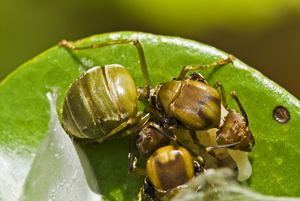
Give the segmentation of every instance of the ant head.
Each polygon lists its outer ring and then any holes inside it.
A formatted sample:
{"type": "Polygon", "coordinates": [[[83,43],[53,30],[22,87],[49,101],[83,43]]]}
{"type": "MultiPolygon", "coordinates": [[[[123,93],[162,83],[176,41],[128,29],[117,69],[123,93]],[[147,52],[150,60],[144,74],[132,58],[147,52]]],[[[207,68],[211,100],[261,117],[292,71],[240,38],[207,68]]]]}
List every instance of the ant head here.
{"type": "Polygon", "coordinates": [[[207,151],[209,151],[220,148],[226,148],[250,152],[255,143],[254,137],[253,136],[249,128],[249,126],[248,117],[246,113],[235,92],[232,92],[232,96],[236,101],[240,109],[241,113],[240,113],[235,110],[230,110],[226,117],[224,122],[221,126],[219,130],[217,131],[217,135],[216,140],[219,145],[220,146],[216,146],[207,148],[207,151]],[[251,147],[250,145],[250,141],[252,145],[251,147]]]}

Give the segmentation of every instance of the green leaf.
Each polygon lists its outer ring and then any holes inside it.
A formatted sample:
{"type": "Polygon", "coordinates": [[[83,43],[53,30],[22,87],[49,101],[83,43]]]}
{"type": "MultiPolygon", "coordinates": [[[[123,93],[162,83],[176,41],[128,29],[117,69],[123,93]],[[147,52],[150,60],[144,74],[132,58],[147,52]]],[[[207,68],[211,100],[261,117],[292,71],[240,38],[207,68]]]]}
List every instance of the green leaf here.
{"type": "MultiPolygon", "coordinates": [[[[50,118],[50,108],[46,94],[56,88],[58,95],[58,115],[61,116],[62,103],[69,86],[78,76],[91,67],[112,64],[120,64],[126,67],[134,79],[138,87],[144,84],[138,60],[138,55],[134,46],[130,44],[124,44],[92,50],[73,51],[55,46],[27,62],[2,82],[0,86],[0,104],[2,108],[0,118],[0,146],[0,198],[6,200],[16,200],[19,196],[24,181],[39,145],[46,135],[50,118]]],[[[253,69],[236,59],[234,63],[205,70],[198,70],[208,81],[212,85],[219,81],[224,85],[230,108],[238,109],[236,103],[230,97],[230,91],[236,91],[248,115],[251,130],[257,143],[249,155],[253,168],[253,172],[249,182],[251,188],[257,191],[267,195],[300,197],[300,193],[295,187],[299,186],[298,156],[299,152],[297,148],[300,144],[299,127],[299,101],[283,89],[253,69]],[[283,106],[289,110],[290,116],[290,121],[284,124],[278,123],[273,117],[273,110],[278,106],[283,106]]],[[[157,36],[149,34],[129,32],[121,32],[94,36],[78,41],[73,45],[84,46],[112,40],[130,38],[139,39],[143,47],[149,71],[152,87],[178,76],[182,67],[191,64],[207,64],[227,58],[227,54],[207,45],[184,39],[173,37],[157,36]]],[[[88,145],[82,146],[86,153],[93,167],[100,190],[105,200],[135,200],[139,187],[139,180],[135,174],[127,175],[127,160],[129,137],[108,141],[94,147],[88,145]]]]}

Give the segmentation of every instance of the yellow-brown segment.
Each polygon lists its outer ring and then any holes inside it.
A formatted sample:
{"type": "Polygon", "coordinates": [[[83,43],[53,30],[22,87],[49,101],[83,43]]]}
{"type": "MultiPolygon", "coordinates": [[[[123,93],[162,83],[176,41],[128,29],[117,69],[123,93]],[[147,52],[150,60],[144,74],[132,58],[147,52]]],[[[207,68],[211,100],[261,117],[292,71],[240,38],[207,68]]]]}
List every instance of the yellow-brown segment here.
{"type": "Polygon", "coordinates": [[[164,83],[160,88],[158,94],[159,101],[160,101],[164,110],[166,118],[173,117],[182,123],[187,129],[196,130],[201,130],[210,128],[215,127],[219,124],[220,120],[221,108],[221,101],[219,92],[214,88],[207,84],[203,82],[196,81],[189,79],[182,80],[175,80],[164,83]]]}
{"type": "Polygon", "coordinates": [[[172,145],[168,145],[159,149],[151,155],[147,161],[147,174],[151,182],[157,190],[169,190],[175,188],[188,182],[192,178],[194,177],[194,165],[192,157],[189,152],[185,148],[181,147],[177,147],[172,145]]]}

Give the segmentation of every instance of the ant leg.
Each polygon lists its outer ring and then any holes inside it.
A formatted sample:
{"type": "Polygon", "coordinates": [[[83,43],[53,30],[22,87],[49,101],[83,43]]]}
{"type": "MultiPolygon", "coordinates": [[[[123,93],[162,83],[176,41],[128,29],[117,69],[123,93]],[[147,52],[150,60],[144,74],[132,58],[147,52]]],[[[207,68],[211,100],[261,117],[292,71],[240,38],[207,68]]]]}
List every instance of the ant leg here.
{"type": "Polygon", "coordinates": [[[243,116],[246,120],[247,127],[249,125],[248,118],[248,117],[245,110],[244,109],[240,101],[239,102],[239,98],[237,96],[236,92],[234,91],[232,92],[231,93],[232,97],[234,98],[238,105],[241,112],[243,116]]]}
{"type": "Polygon", "coordinates": [[[133,44],[137,49],[139,55],[140,65],[141,63],[141,68],[144,80],[146,84],[147,85],[151,86],[147,67],[145,58],[143,50],[139,40],[133,39],[123,39],[121,40],[116,40],[88,46],[82,47],[76,47],[74,46],[70,43],[65,40],[60,41],[58,45],[61,46],[63,46],[70,49],[75,50],[93,49],[100,48],[111,45],[120,44],[130,43],[133,42],[133,44]]]}
{"type": "Polygon", "coordinates": [[[210,152],[206,151],[207,147],[203,145],[199,142],[199,140],[196,135],[196,132],[193,130],[189,130],[190,134],[191,137],[194,143],[199,146],[199,148],[207,152],[208,154],[217,159],[220,163],[221,164],[225,166],[231,166],[225,162],[219,158],[218,158],[214,152],[210,152]]]}
{"type": "Polygon", "coordinates": [[[136,137],[131,144],[128,156],[128,173],[132,173],[133,171],[137,173],[138,177],[143,176],[147,176],[147,172],[143,169],[139,168],[137,165],[137,161],[138,155],[137,157],[133,157],[133,153],[135,148],[135,145],[137,137],[136,137]]]}
{"type": "Polygon", "coordinates": [[[150,114],[148,113],[147,112],[145,116],[144,114],[143,116],[144,112],[143,110],[141,113],[140,112],[137,118],[138,118],[137,124],[129,130],[125,131],[122,133],[114,137],[119,138],[121,138],[125,136],[129,135],[133,133],[135,133],[139,130],[148,122],[150,118],[150,114]],[[140,116],[142,117],[139,117],[140,116]]]}
{"type": "MultiPolygon", "coordinates": [[[[142,201],[143,185],[142,184],[139,190],[139,192],[137,196],[137,201],[142,201]]],[[[138,177],[140,178],[139,175],[138,177]]]]}
{"type": "Polygon", "coordinates": [[[135,171],[138,178],[139,178],[141,186],[139,190],[139,192],[137,196],[137,201],[141,201],[142,199],[143,185],[143,181],[141,176],[147,176],[147,174],[145,170],[141,169],[136,166],[137,160],[136,156],[133,161],[133,149],[135,142],[136,138],[132,144],[131,149],[129,155],[129,166],[128,173],[132,173],[132,171],[135,171]]]}
{"type": "Polygon", "coordinates": [[[136,136],[135,138],[131,143],[130,149],[128,155],[128,173],[132,173],[132,172],[134,168],[133,165],[134,167],[133,157],[134,159],[133,154],[136,140],[136,136]]]}
{"type": "Polygon", "coordinates": [[[150,92],[151,88],[149,84],[148,86],[147,84],[141,87],[137,88],[138,95],[138,99],[141,100],[149,101],[150,99],[150,92]]]}
{"type": "MultiPolygon", "coordinates": [[[[118,138],[121,137],[131,134],[135,133],[143,127],[148,122],[150,118],[150,114],[148,113],[145,115],[144,116],[145,111],[143,111],[139,113],[138,117],[140,117],[140,121],[138,121],[137,125],[136,125],[132,128],[129,130],[122,133],[118,136],[118,138]]],[[[133,172],[131,171],[139,171],[139,168],[135,167],[136,162],[134,162],[133,157],[133,153],[135,146],[137,137],[135,137],[135,138],[131,144],[128,155],[128,172],[131,173],[133,172]]],[[[142,173],[141,173],[142,175],[144,174],[142,173]]]]}
{"type": "Polygon", "coordinates": [[[228,55],[228,58],[224,60],[218,61],[211,64],[205,65],[189,65],[183,68],[180,74],[178,79],[183,79],[188,71],[191,70],[202,69],[206,69],[210,67],[222,65],[230,63],[233,63],[234,57],[233,55],[228,55]]]}
{"type": "Polygon", "coordinates": [[[206,151],[209,152],[216,149],[223,148],[230,148],[228,149],[233,148],[236,146],[236,145],[241,143],[241,141],[239,141],[237,142],[224,145],[213,146],[209,147],[206,148],[206,151]]]}
{"type": "Polygon", "coordinates": [[[130,149],[128,155],[128,173],[133,173],[131,172],[136,171],[138,176],[142,175],[147,176],[147,174],[141,170],[141,171],[139,171],[140,169],[136,166],[137,162],[137,157],[139,156],[135,157],[133,156],[135,147],[135,145],[137,137],[135,137],[135,138],[131,144],[130,149]],[[139,175],[138,171],[139,172],[141,173],[139,175]]]}
{"type": "Polygon", "coordinates": [[[189,132],[194,144],[198,145],[200,149],[204,150],[207,148],[203,145],[202,145],[196,135],[196,132],[193,130],[189,130],[189,132]]]}
{"type": "Polygon", "coordinates": [[[137,157],[135,157],[133,161],[133,170],[131,171],[137,172],[135,173],[139,176],[147,176],[147,173],[145,169],[142,169],[137,166],[137,157]]]}
{"type": "Polygon", "coordinates": [[[149,124],[149,128],[153,129],[167,138],[171,141],[177,142],[177,138],[176,137],[173,133],[173,132],[170,131],[172,130],[169,130],[173,136],[171,136],[167,134],[160,129],[154,126],[150,125],[149,124]]]}
{"type": "Polygon", "coordinates": [[[221,92],[221,98],[223,99],[221,99],[223,107],[228,111],[229,110],[226,99],[226,95],[225,90],[223,86],[219,80],[213,87],[216,89],[218,89],[220,86],[221,92]]]}
{"type": "Polygon", "coordinates": [[[113,139],[117,139],[131,134],[137,132],[140,128],[144,126],[150,118],[150,114],[145,112],[146,111],[141,111],[137,116],[136,118],[129,118],[129,120],[123,123],[115,128],[104,136],[100,138],[88,140],[84,140],[79,143],[84,144],[86,144],[96,142],[101,143],[106,140],[113,139]],[[125,132],[118,134],[120,135],[113,135],[116,133],[120,131],[129,125],[134,124],[134,123],[138,123],[136,125],[129,130],[123,131],[125,132]]]}

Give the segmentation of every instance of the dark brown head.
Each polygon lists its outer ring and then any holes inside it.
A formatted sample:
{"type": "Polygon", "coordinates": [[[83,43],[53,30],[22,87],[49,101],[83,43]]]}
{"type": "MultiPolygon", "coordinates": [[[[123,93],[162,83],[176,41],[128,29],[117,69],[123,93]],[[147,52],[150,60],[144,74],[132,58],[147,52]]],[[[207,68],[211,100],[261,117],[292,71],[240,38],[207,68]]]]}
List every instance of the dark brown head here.
{"type": "Polygon", "coordinates": [[[235,92],[232,92],[232,96],[236,101],[241,111],[241,113],[240,113],[235,110],[230,110],[226,117],[224,122],[221,126],[219,130],[217,131],[217,135],[216,140],[219,145],[220,146],[209,147],[205,149],[209,151],[220,148],[229,148],[229,149],[245,151],[250,152],[255,144],[255,141],[253,136],[249,128],[248,116],[247,115],[237,96],[235,92]],[[251,146],[250,144],[251,141],[251,146]]]}
{"type": "Polygon", "coordinates": [[[226,119],[224,123],[221,128],[217,131],[217,135],[216,140],[219,145],[233,145],[229,147],[228,148],[236,150],[237,149],[250,152],[252,150],[253,142],[251,147],[250,145],[250,141],[252,142],[253,137],[248,125],[246,118],[240,113],[235,110],[230,110],[226,117],[224,118],[226,119]]]}
{"type": "MultiPolygon", "coordinates": [[[[156,123],[152,121],[149,121],[138,133],[138,135],[136,141],[136,147],[138,152],[141,157],[146,158],[150,157],[153,153],[155,151],[162,146],[169,143],[169,139],[158,132],[154,129],[148,126],[150,126],[150,125],[157,128],[161,130],[162,128],[156,123]]],[[[163,131],[168,134],[168,131],[164,129],[163,131]]]]}

